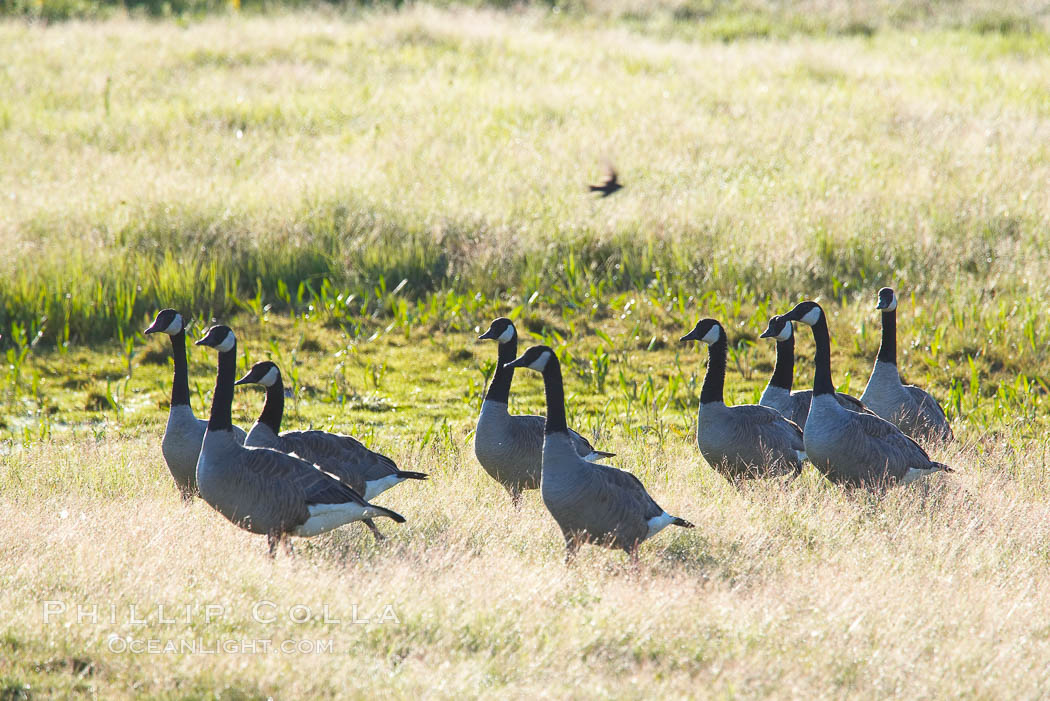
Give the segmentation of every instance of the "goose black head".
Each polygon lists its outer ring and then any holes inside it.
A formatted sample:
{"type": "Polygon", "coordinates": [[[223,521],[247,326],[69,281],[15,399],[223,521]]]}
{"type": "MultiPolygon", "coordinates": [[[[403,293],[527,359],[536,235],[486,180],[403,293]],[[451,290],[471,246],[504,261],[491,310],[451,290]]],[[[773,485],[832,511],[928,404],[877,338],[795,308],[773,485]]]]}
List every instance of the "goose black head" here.
{"type": "Polygon", "coordinates": [[[885,287],[878,292],[878,303],[876,309],[884,311],[895,311],[897,307],[897,300],[893,288],[885,287]]]}
{"type": "Polygon", "coordinates": [[[272,386],[281,378],[281,373],[277,365],[271,361],[266,360],[255,363],[245,375],[234,383],[235,385],[250,384],[258,384],[264,387],[268,388],[272,386]]]}
{"type": "Polygon", "coordinates": [[[185,323],[182,315],[173,309],[168,308],[160,311],[153,322],[144,332],[144,334],[149,334],[161,332],[173,337],[185,329],[185,323]]]}
{"type": "Polygon", "coordinates": [[[202,345],[214,348],[221,353],[231,351],[235,346],[236,342],[236,338],[233,332],[228,326],[222,325],[216,325],[209,329],[205,336],[195,342],[195,345],[202,345]]]}
{"type": "Polygon", "coordinates": [[[796,305],[792,310],[781,316],[788,321],[796,321],[804,323],[811,326],[816,325],[825,314],[822,308],[816,301],[804,301],[796,305]]]}
{"type": "Polygon", "coordinates": [[[556,357],[553,350],[550,347],[542,345],[537,345],[529,348],[518,358],[508,363],[504,366],[509,368],[526,367],[540,372],[544,371],[551,359],[556,357]]]}
{"type": "Polygon", "coordinates": [[[716,343],[727,338],[723,328],[717,320],[709,318],[699,320],[694,329],[680,339],[682,342],[693,341],[700,341],[709,345],[716,343]]]}
{"type": "Polygon", "coordinates": [[[776,315],[770,319],[766,330],[760,334],[760,338],[773,338],[779,341],[786,341],[792,337],[793,333],[793,324],[780,315],[776,315]]]}
{"type": "Polygon", "coordinates": [[[505,317],[501,317],[494,320],[487,331],[478,337],[478,340],[495,340],[502,344],[510,341],[516,336],[516,330],[511,320],[505,317]]]}

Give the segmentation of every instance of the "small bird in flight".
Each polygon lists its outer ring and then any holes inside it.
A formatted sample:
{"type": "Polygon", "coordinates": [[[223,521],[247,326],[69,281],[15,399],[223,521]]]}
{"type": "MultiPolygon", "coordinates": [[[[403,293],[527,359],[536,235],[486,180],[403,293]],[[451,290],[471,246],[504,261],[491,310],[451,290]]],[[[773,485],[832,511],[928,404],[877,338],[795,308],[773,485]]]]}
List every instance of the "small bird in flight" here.
{"type": "Polygon", "coordinates": [[[618,175],[615,169],[610,166],[607,171],[606,179],[600,185],[589,185],[590,192],[601,192],[601,198],[605,198],[619,190],[623,187],[618,180],[618,175]]]}

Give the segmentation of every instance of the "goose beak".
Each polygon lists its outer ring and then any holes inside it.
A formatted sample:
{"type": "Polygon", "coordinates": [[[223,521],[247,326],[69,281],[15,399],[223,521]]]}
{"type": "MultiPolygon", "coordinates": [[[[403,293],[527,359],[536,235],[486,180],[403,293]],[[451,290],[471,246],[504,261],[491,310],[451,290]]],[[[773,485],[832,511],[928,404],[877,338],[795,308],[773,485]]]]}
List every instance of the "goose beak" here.
{"type": "Polygon", "coordinates": [[[881,298],[877,304],[876,309],[877,310],[882,310],[886,309],[889,305],[886,301],[885,303],[881,298]]]}
{"type": "Polygon", "coordinates": [[[680,338],[680,342],[698,341],[702,338],[696,335],[696,330],[694,330],[685,335],[680,338]]]}
{"type": "Polygon", "coordinates": [[[252,377],[250,372],[243,377],[235,381],[234,384],[236,386],[253,383],[254,381],[252,377]]]}
{"type": "Polygon", "coordinates": [[[498,338],[498,334],[493,330],[495,329],[490,328],[484,333],[477,337],[479,341],[480,340],[494,340],[498,338]]]}
{"type": "Polygon", "coordinates": [[[525,356],[522,356],[508,363],[503,366],[505,368],[509,368],[526,367],[527,364],[525,360],[525,356]]]}
{"type": "Polygon", "coordinates": [[[771,338],[775,336],[775,333],[770,329],[768,328],[760,334],[760,338],[771,338]]]}
{"type": "Polygon", "coordinates": [[[151,334],[162,330],[158,327],[156,321],[155,323],[151,325],[142,332],[145,334],[151,334]]]}

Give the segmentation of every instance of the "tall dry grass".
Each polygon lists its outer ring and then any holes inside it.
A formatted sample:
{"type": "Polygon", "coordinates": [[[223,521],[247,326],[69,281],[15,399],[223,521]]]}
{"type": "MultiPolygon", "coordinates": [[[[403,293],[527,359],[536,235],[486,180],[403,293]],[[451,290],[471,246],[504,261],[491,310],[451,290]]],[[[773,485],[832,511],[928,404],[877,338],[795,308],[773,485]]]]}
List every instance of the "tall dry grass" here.
{"type": "Polygon", "coordinates": [[[564,567],[560,537],[534,492],[518,512],[468,454],[434,450],[412,460],[408,436],[399,441],[398,457],[434,475],[429,483],[400,486],[379,500],[409,516],[405,526],[381,525],[390,538],[377,546],[361,527],[349,527],[298,545],[297,555],[269,561],[262,540],[235,529],[202,503],[180,504],[150,437],[44,446],[9,456],[3,485],[2,644],[0,675],[9,690],[26,683],[39,695],[282,697],[303,696],[453,697],[467,695],[634,697],[1039,697],[1047,684],[1047,528],[1046,477],[1034,458],[991,449],[980,461],[966,448],[944,453],[960,473],[878,498],[829,488],[811,473],[794,483],[769,482],[732,488],[704,464],[691,446],[679,442],[660,454],[640,454],[628,443],[613,441],[619,464],[633,466],[663,506],[696,522],[695,531],[668,530],[644,546],[637,571],[621,554],[590,548],[573,569],[564,567]],[[332,654],[138,654],[119,652],[127,640],[192,640],[213,648],[226,640],[331,641],[332,654]],[[75,606],[99,605],[101,622],[77,621],[75,606]],[[68,605],[44,624],[47,601],[68,605]],[[388,604],[397,621],[375,622],[388,604]]]}

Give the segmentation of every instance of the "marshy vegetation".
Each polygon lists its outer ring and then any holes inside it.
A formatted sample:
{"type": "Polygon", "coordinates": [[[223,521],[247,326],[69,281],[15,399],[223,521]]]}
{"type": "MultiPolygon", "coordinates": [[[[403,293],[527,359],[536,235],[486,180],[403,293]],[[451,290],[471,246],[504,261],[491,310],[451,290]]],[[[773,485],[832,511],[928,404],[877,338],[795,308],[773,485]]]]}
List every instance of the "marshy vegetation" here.
{"type": "MultiPolygon", "coordinates": [[[[107,10],[105,22],[2,22],[0,100],[0,356],[2,550],[0,610],[19,612],[1,626],[0,694],[203,695],[224,686],[229,698],[345,692],[350,669],[370,671],[355,687],[411,693],[661,693],[1024,696],[1044,687],[1047,634],[1035,614],[1044,609],[1047,391],[1050,140],[1050,63],[1043,17],[1027,5],[1006,13],[978,3],[865,3],[846,13],[818,4],[668,2],[512,8],[341,7],[196,15],[205,5],[157,5],[158,22],[107,10]],[[280,363],[291,392],[287,424],[346,430],[434,479],[382,502],[410,518],[383,549],[355,531],[323,536],[292,564],[263,562],[246,536],[217,529],[213,513],[178,505],[157,448],[171,375],[166,345],[140,335],[159,307],[230,322],[243,343],[243,368],[267,356],[280,363]],[[845,390],[862,388],[879,342],[873,292],[885,284],[900,292],[901,368],[943,401],[961,442],[942,456],[961,472],[923,491],[869,501],[834,492],[809,471],[798,483],[729,488],[697,456],[692,436],[704,356],[676,342],[702,315],[722,319],[731,335],[729,401],[755,401],[773,366],[773,345],[757,338],[770,316],[817,296],[832,317],[836,378],[845,390]],[[473,460],[468,441],[495,353],[472,339],[500,314],[563,356],[572,424],[621,455],[615,463],[637,472],[663,506],[697,523],[696,533],[647,544],[638,576],[604,553],[587,556],[575,574],[560,570],[560,540],[536,499],[516,518],[473,460]],[[301,602],[304,580],[342,601],[383,602],[393,581],[403,625],[337,629],[341,657],[286,658],[273,667],[254,657],[119,656],[106,650],[105,635],[143,635],[133,626],[42,626],[40,597],[148,606],[227,598],[238,615],[226,628],[148,625],[162,636],[329,636],[327,627],[256,627],[245,612],[261,596],[288,607],[301,602]],[[599,203],[584,193],[607,159],[616,162],[626,189],[599,203]]],[[[214,357],[191,347],[191,392],[199,416],[208,402],[214,357]]],[[[7,14],[95,17],[100,4],[5,5],[7,14]]],[[[521,411],[542,407],[540,383],[521,377],[512,396],[521,411]]],[[[262,406],[258,392],[237,393],[234,420],[245,426],[262,406]]],[[[800,341],[797,386],[809,385],[812,347],[800,341]]]]}

